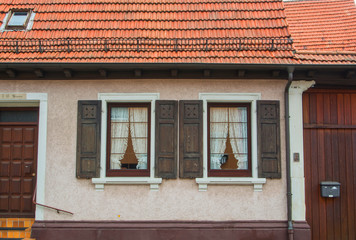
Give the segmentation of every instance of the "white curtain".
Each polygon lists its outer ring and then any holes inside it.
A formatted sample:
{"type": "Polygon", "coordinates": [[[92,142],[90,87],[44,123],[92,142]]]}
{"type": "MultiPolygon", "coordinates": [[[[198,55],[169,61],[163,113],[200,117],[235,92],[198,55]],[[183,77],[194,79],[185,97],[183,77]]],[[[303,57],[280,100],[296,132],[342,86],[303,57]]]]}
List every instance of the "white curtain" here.
{"type": "Polygon", "coordinates": [[[221,169],[221,162],[220,162],[225,150],[228,132],[228,108],[222,108],[212,107],[210,110],[210,167],[212,169],[221,169]]]}
{"type": "Polygon", "coordinates": [[[137,169],[147,169],[147,135],[148,137],[147,130],[147,126],[148,122],[147,118],[148,114],[147,112],[147,108],[130,108],[129,114],[130,120],[130,129],[134,151],[137,159],[138,159],[137,169]]]}
{"type": "Polygon", "coordinates": [[[229,131],[230,141],[235,157],[238,161],[238,169],[248,169],[248,157],[247,159],[248,154],[247,133],[248,135],[247,126],[247,113],[246,108],[229,108],[229,120],[230,122],[229,127],[229,131]]]}
{"type": "Polygon", "coordinates": [[[121,160],[123,159],[127,146],[128,142],[129,128],[129,124],[128,120],[129,120],[128,108],[119,107],[121,108],[112,108],[111,111],[111,148],[110,165],[110,169],[121,169],[121,160]]]}

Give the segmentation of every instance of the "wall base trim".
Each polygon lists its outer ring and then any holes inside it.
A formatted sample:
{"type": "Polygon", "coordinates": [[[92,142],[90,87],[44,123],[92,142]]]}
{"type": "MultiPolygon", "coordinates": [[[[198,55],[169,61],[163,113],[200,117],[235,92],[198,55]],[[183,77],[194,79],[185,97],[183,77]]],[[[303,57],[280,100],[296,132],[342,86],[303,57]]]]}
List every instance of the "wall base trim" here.
{"type": "MultiPolygon", "coordinates": [[[[118,239],[122,240],[131,239],[139,240],[144,239],[164,240],[168,239],[172,240],[189,239],[206,240],[227,239],[240,240],[244,239],[265,240],[288,240],[287,225],[287,221],[223,221],[219,222],[211,221],[36,221],[32,227],[32,237],[41,240],[49,239],[54,240],[75,240],[79,239],[94,240],[114,240],[118,239]]],[[[295,240],[310,240],[310,228],[306,222],[295,222],[295,240]]]]}

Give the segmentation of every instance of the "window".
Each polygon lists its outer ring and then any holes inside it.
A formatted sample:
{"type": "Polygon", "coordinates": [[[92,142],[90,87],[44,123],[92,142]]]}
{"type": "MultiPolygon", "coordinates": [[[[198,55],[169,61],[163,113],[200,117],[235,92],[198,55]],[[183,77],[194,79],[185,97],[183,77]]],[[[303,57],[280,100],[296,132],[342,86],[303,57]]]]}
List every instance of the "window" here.
{"type": "Polygon", "coordinates": [[[108,103],[107,146],[107,176],[150,176],[150,115],[150,103],[108,103]]]}
{"type": "Polygon", "coordinates": [[[209,177],[251,177],[251,147],[250,104],[248,103],[208,103],[208,165],[209,169],[208,174],[209,177]]]}
{"type": "Polygon", "coordinates": [[[261,168],[258,163],[258,136],[257,131],[258,129],[257,122],[258,111],[257,106],[261,98],[261,93],[200,93],[199,97],[203,102],[203,121],[204,125],[203,138],[204,151],[203,152],[203,177],[195,179],[199,186],[199,191],[207,191],[208,185],[224,185],[228,184],[249,185],[253,185],[255,191],[262,191],[262,185],[266,182],[266,178],[260,177],[258,172],[261,168]],[[221,150],[216,150],[212,149],[215,159],[211,159],[211,147],[219,148],[219,145],[211,146],[210,138],[211,133],[214,141],[221,142],[221,150]],[[239,133],[231,132],[235,129],[232,125],[230,131],[224,130],[230,128],[230,124],[235,124],[247,127],[247,131],[243,130],[239,133]],[[223,134],[212,132],[210,122],[220,123],[224,126],[211,126],[215,128],[224,128],[223,134]],[[233,160],[237,163],[232,170],[225,168],[233,168],[222,164],[229,158],[233,160]],[[234,150],[234,146],[235,142],[231,142],[231,138],[238,139],[237,143],[238,150],[234,150]],[[218,115],[222,108],[225,108],[224,112],[224,117],[218,115]],[[218,118],[210,120],[211,110],[213,110],[213,118],[218,118]],[[217,162],[214,170],[214,166],[211,161],[217,162]],[[239,118],[235,120],[234,112],[239,118]],[[247,143],[247,152],[244,152],[246,148],[247,143]],[[229,133],[229,139],[227,136],[229,133]]]}
{"type": "Polygon", "coordinates": [[[9,14],[9,18],[6,24],[6,27],[4,28],[11,30],[25,30],[27,27],[31,15],[31,11],[29,10],[12,10],[9,14]]]}
{"type": "Polygon", "coordinates": [[[155,176],[155,149],[156,145],[155,136],[155,121],[156,117],[155,112],[156,109],[155,104],[159,97],[159,93],[98,93],[98,101],[78,101],[78,129],[77,178],[92,178],[96,191],[103,191],[106,184],[145,184],[150,185],[150,190],[157,191],[163,179],[155,176]],[[83,132],[93,136],[93,146],[91,151],[93,154],[89,155],[87,150],[83,143],[82,138],[87,139],[83,132]],[[124,150],[117,148],[111,144],[112,138],[125,143],[124,150]],[[87,108],[88,104],[96,108],[96,114],[86,114],[84,110],[87,108]],[[117,125],[113,128],[123,128],[126,130],[115,132],[111,129],[112,123],[117,125]],[[144,123],[146,126],[143,131],[137,131],[141,135],[136,135],[137,129],[129,130],[128,128],[143,128],[144,123]],[[113,164],[110,165],[112,152],[117,157],[113,159],[113,164]],[[139,118],[131,115],[141,111],[139,118]],[[137,149],[143,147],[142,141],[145,141],[146,146],[141,149],[137,149]],[[90,119],[85,119],[85,115],[89,115],[90,119]],[[134,143],[139,140],[140,138],[142,143],[134,143]],[[125,157],[131,155],[131,160],[125,157]],[[113,118],[110,117],[113,110],[113,118]]]}

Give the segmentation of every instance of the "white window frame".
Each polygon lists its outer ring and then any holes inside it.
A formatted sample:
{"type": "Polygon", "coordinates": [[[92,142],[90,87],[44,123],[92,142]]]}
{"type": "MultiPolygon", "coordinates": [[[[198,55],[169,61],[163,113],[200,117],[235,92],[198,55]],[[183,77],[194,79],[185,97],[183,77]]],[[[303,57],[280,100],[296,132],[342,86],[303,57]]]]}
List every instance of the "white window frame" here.
{"type": "Polygon", "coordinates": [[[155,101],[159,99],[160,96],[159,93],[98,93],[98,99],[102,101],[101,126],[101,137],[100,174],[100,178],[92,178],[92,183],[95,184],[95,189],[98,191],[104,191],[104,184],[126,184],[124,185],[133,184],[146,184],[150,185],[151,190],[157,191],[161,182],[162,182],[162,178],[154,178],[155,160],[155,101]],[[118,102],[116,103],[125,102],[151,102],[151,119],[150,156],[150,177],[106,177],[106,157],[107,153],[106,149],[107,139],[107,104],[111,102],[118,102]]]}
{"type": "Polygon", "coordinates": [[[199,93],[199,99],[203,101],[203,150],[203,178],[196,178],[196,182],[199,186],[199,191],[207,191],[207,186],[210,184],[216,184],[226,185],[230,184],[247,185],[254,185],[254,191],[262,191],[263,184],[267,183],[266,182],[266,178],[258,178],[257,144],[257,100],[261,100],[261,93],[199,93]],[[208,111],[208,102],[225,103],[251,103],[251,165],[252,177],[208,177],[208,139],[207,132],[208,134],[208,125],[207,127],[208,119],[207,113],[208,111]]]}

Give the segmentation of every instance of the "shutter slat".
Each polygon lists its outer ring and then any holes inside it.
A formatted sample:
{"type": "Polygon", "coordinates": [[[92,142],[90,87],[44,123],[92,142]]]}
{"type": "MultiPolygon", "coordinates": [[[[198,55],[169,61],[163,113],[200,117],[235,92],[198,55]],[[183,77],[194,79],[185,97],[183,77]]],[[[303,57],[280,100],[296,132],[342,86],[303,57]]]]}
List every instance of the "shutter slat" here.
{"type": "Polygon", "coordinates": [[[184,100],[179,102],[179,145],[180,165],[179,174],[180,178],[194,178],[203,177],[203,107],[202,109],[203,103],[201,100],[184,100]]]}
{"type": "Polygon", "coordinates": [[[88,178],[99,177],[100,162],[100,158],[101,116],[101,101],[97,100],[91,101],[78,101],[77,145],[76,174],[77,178],[88,178]]]}
{"type": "Polygon", "coordinates": [[[172,179],[177,178],[177,144],[178,122],[178,102],[169,100],[156,100],[156,132],[155,137],[156,141],[155,168],[155,176],[168,179],[172,179]]]}
{"type": "Polygon", "coordinates": [[[257,101],[257,109],[258,131],[258,169],[259,177],[264,178],[281,178],[281,165],[280,132],[280,118],[279,101],[265,100],[257,101]]]}

